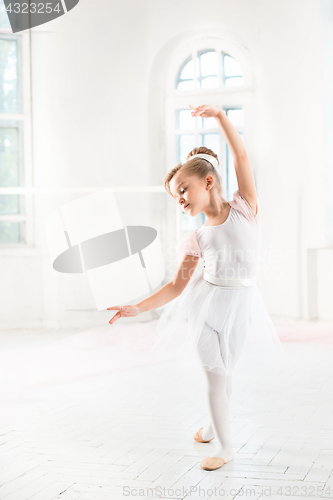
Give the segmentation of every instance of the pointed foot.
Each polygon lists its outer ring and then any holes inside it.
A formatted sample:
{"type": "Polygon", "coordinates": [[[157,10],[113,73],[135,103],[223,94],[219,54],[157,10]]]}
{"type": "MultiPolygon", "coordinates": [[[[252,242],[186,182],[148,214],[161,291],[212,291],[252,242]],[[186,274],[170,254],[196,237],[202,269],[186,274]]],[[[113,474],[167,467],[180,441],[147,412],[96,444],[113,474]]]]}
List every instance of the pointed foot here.
{"type": "Polygon", "coordinates": [[[203,469],[211,471],[211,470],[215,470],[221,467],[226,463],[224,459],[219,457],[212,457],[208,456],[202,460],[200,464],[203,469]]]}
{"type": "Polygon", "coordinates": [[[196,442],[207,443],[213,440],[215,438],[213,437],[212,439],[208,440],[203,440],[202,437],[202,432],[203,428],[202,426],[193,436],[194,440],[198,441],[196,442]]]}

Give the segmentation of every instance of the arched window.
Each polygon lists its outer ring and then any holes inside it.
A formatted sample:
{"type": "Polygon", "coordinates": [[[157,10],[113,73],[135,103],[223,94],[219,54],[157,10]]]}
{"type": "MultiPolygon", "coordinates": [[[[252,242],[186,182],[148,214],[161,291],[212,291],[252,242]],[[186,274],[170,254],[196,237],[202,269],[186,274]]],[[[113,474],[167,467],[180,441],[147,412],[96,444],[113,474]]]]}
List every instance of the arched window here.
{"type": "MultiPolygon", "coordinates": [[[[188,154],[194,147],[206,146],[211,149],[218,155],[220,163],[219,172],[223,181],[224,198],[230,200],[238,187],[231,153],[214,118],[206,119],[200,117],[192,118],[189,104],[213,104],[222,108],[243,139],[244,117],[243,107],[245,80],[241,66],[237,60],[224,50],[217,48],[202,48],[185,57],[176,71],[176,77],[174,81],[174,135],[175,139],[174,156],[174,163],[185,162],[188,154]]],[[[206,221],[206,216],[201,213],[198,220],[183,212],[182,211],[181,216],[181,230],[195,229],[206,221]]]]}
{"type": "Polygon", "coordinates": [[[197,52],[195,56],[188,57],[180,68],[176,80],[176,89],[180,90],[207,89],[215,89],[222,86],[232,87],[244,85],[242,69],[239,63],[229,55],[223,52],[210,49],[206,49],[197,52]]]}

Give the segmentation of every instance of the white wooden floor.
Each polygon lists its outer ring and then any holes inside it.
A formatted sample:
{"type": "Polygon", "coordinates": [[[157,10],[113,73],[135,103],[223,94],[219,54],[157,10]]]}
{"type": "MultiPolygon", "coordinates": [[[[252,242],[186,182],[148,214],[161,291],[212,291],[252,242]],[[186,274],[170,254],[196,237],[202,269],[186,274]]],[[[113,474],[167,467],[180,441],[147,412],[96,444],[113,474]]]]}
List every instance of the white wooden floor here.
{"type": "MultiPolygon", "coordinates": [[[[291,366],[282,373],[262,376],[257,374],[235,377],[231,401],[232,433],[236,459],[215,471],[203,471],[199,462],[214,450],[214,441],[207,445],[193,441],[193,433],[206,422],[207,415],[205,384],[200,368],[185,374],[171,361],[112,371],[105,369],[105,353],[112,353],[103,346],[86,351],[78,372],[68,373],[68,366],[63,368],[64,377],[59,376],[62,372],[62,357],[55,348],[55,363],[60,367],[57,378],[33,378],[31,383],[24,383],[33,367],[43,355],[43,345],[52,350],[52,339],[71,338],[71,332],[0,332],[0,344],[7,358],[6,368],[1,374],[0,456],[1,460],[0,498],[11,500],[84,500],[138,498],[182,498],[197,500],[224,498],[281,499],[300,497],[333,498],[333,342],[288,342],[284,344],[291,366]],[[22,374],[22,386],[13,380],[13,372],[22,374]],[[31,364],[32,348],[37,355],[31,364]],[[29,369],[23,370],[25,360],[29,369]]],[[[75,348],[71,353],[72,365],[76,366],[75,348]]]]}

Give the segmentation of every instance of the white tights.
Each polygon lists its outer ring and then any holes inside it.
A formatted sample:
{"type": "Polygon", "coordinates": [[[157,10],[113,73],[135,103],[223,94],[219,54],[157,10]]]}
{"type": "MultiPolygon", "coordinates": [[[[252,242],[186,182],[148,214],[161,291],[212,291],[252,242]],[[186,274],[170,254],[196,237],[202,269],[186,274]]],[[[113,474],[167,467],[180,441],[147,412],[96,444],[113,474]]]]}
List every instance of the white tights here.
{"type": "MultiPolygon", "coordinates": [[[[215,436],[216,448],[214,454],[209,456],[222,458],[227,462],[233,458],[233,449],[231,439],[230,423],[229,400],[231,396],[232,388],[232,375],[225,375],[217,374],[207,370],[204,364],[205,358],[205,351],[202,349],[198,349],[198,356],[202,363],[204,372],[206,377],[207,387],[207,396],[209,416],[202,432],[202,439],[207,440],[211,439],[215,436]]],[[[220,352],[217,332],[206,325],[203,333],[205,336],[205,350],[212,349],[219,353],[220,352]]]]}

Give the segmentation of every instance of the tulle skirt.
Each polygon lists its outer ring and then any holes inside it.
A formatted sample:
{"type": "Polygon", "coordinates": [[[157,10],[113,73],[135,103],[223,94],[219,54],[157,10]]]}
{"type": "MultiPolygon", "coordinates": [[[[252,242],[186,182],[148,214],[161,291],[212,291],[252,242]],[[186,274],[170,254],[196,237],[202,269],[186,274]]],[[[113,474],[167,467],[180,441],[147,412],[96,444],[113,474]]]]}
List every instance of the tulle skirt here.
{"type": "Polygon", "coordinates": [[[256,286],[236,288],[225,288],[208,283],[201,275],[196,278],[192,278],[183,291],[178,297],[162,307],[156,309],[160,317],[156,326],[156,339],[151,352],[169,352],[179,359],[183,367],[192,366],[193,358],[198,355],[205,370],[225,375],[234,374],[245,360],[251,363],[253,367],[265,369],[272,367],[284,368],[287,363],[287,357],[274,325],[267,311],[259,290],[256,286]]]}

